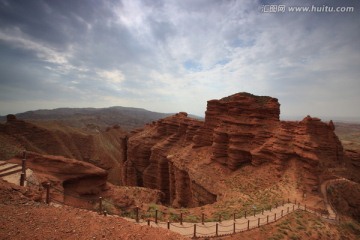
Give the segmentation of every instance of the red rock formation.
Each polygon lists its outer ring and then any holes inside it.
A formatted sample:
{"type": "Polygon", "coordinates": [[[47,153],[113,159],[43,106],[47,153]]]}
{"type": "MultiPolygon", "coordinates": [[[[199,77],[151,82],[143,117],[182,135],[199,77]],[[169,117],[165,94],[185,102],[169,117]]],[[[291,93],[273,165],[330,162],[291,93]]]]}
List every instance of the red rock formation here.
{"type": "MultiPolygon", "coordinates": [[[[79,130],[53,122],[44,124],[36,124],[17,119],[14,115],[8,115],[6,124],[0,124],[0,135],[12,142],[18,148],[17,151],[26,150],[42,154],[57,155],[84,161],[89,162],[108,171],[109,175],[109,181],[117,185],[121,184],[121,174],[123,167],[123,162],[125,161],[124,140],[127,134],[117,127],[110,128],[106,131],[93,133],[79,130]]],[[[7,156],[0,150],[0,158],[5,160],[12,156],[7,156]]]]}
{"type": "MultiPolygon", "coordinates": [[[[53,191],[52,197],[62,202],[67,201],[66,197],[66,193],[71,192],[72,195],[76,194],[77,196],[88,195],[96,196],[104,190],[106,186],[107,176],[107,172],[104,170],[89,163],[59,156],[43,155],[31,152],[27,152],[26,166],[34,171],[39,182],[42,183],[49,181],[53,184],[51,185],[60,191],[53,191]],[[65,191],[65,195],[60,192],[65,191]]],[[[10,160],[15,163],[21,164],[21,157],[10,160]]]]}
{"type": "Polygon", "coordinates": [[[322,167],[331,167],[343,162],[343,147],[334,132],[334,123],[327,124],[316,118],[307,117],[300,122],[283,122],[279,120],[280,106],[277,99],[264,96],[256,96],[246,93],[239,93],[222,99],[209,101],[204,122],[188,118],[186,113],[180,113],[153,123],[140,130],[135,132],[129,137],[128,154],[124,177],[127,184],[159,189],[165,193],[164,201],[175,206],[196,206],[214,202],[217,194],[221,191],[212,185],[201,180],[201,176],[206,176],[204,165],[212,163],[219,164],[229,170],[234,171],[246,164],[258,165],[266,162],[271,163],[281,163],[286,165],[286,161],[292,158],[296,158],[310,166],[315,167],[320,171],[322,167]]]}

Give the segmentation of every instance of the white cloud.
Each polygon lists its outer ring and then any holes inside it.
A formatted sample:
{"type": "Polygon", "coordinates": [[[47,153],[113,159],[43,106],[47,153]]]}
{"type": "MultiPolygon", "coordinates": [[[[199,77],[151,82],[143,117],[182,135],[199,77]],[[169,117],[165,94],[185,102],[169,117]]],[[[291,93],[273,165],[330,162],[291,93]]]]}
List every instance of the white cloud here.
{"type": "Polygon", "coordinates": [[[119,70],[110,70],[112,71],[104,70],[98,70],[97,73],[99,76],[109,82],[109,83],[118,84],[124,81],[125,79],[125,77],[123,73],[119,70]]]}

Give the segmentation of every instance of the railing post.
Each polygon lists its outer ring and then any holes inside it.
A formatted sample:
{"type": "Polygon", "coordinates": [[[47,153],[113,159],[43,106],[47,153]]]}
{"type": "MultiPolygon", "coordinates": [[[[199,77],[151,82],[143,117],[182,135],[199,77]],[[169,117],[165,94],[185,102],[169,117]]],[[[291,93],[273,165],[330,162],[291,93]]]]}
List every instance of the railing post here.
{"type": "Polygon", "coordinates": [[[216,223],[216,236],[218,236],[218,223],[216,223]]]}
{"type": "Polygon", "coordinates": [[[157,225],[158,221],[158,210],[155,210],[155,222],[157,225]]]}
{"type": "Polygon", "coordinates": [[[233,234],[237,233],[236,232],[236,223],[234,221],[233,226],[233,234]]]}
{"type": "Polygon", "coordinates": [[[20,176],[20,186],[24,186],[25,182],[25,173],[22,172],[20,176]]]}
{"type": "Polygon", "coordinates": [[[267,225],[269,222],[269,215],[267,215],[267,225]]]}
{"type": "Polygon", "coordinates": [[[26,151],[23,151],[22,167],[22,169],[20,179],[20,186],[24,186],[24,185],[26,178],[26,151]]]}
{"type": "Polygon", "coordinates": [[[170,221],[168,219],[167,224],[167,229],[170,229],[170,221]]]}
{"type": "Polygon", "coordinates": [[[136,222],[139,223],[139,208],[137,205],[135,209],[136,213],[136,222]]]}
{"type": "Polygon", "coordinates": [[[258,227],[260,227],[260,218],[258,218],[258,227]]]}
{"type": "Polygon", "coordinates": [[[194,227],[193,238],[196,238],[196,224],[194,224],[194,227]]]}
{"type": "Polygon", "coordinates": [[[180,225],[183,225],[183,213],[180,213],[180,225]]]}
{"type": "Polygon", "coordinates": [[[147,219],[147,225],[150,226],[150,219],[147,219]]]}
{"type": "Polygon", "coordinates": [[[50,204],[50,184],[51,186],[50,182],[47,182],[45,186],[46,188],[46,204],[50,204]]]}
{"type": "Polygon", "coordinates": [[[102,214],[103,210],[102,203],[102,197],[99,197],[99,214],[102,214]]]}
{"type": "Polygon", "coordinates": [[[233,221],[236,221],[236,213],[234,211],[233,216],[233,221]]]}
{"type": "Polygon", "coordinates": [[[248,220],[247,230],[248,229],[249,231],[250,224],[250,220],[248,220]]]}
{"type": "Polygon", "coordinates": [[[201,222],[203,226],[204,224],[204,213],[202,213],[202,215],[201,222]]]}

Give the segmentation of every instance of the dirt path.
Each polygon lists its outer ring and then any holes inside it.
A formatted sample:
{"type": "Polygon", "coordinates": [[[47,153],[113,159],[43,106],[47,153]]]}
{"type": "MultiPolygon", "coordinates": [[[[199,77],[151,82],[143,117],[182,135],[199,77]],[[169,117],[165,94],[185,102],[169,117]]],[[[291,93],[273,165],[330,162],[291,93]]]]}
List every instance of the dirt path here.
{"type": "Polygon", "coordinates": [[[321,186],[321,191],[323,196],[324,202],[326,206],[327,210],[332,218],[336,218],[336,213],[330,204],[328,200],[327,193],[327,189],[329,185],[330,184],[339,180],[335,179],[337,180],[328,180],[322,183],[321,186]]]}
{"type": "Polygon", "coordinates": [[[330,216],[335,219],[336,219],[337,215],[335,210],[333,208],[328,199],[328,195],[327,192],[328,186],[334,183],[342,181],[353,182],[345,178],[339,178],[337,179],[333,179],[325,181],[321,184],[321,190],[325,204],[330,216]]]}
{"type": "MultiPolygon", "coordinates": [[[[295,211],[300,210],[306,210],[305,206],[291,203],[287,203],[275,209],[264,211],[263,213],[259,213],[254,216],[254,215],[236,219],[235,220],[227,220],[220,222],[215,222],[195,223],[183,222],[183,224],[177,223],[158,222],[157,225],[154,221],[150,221],[150,226],[164,228],[168,228],[172,231],[179,233],[184,236],[189,237],[210,237],[226,235],[233,234],[239,232],[246,231],[264,225],[272,223],[277,221],[283,217],[295,211]]],[[[146,225],[149,223],[141,219],[139,225],[146,225]]],[[[125,219],[131,222],[135,222],[135,219],[125,219]]]]}

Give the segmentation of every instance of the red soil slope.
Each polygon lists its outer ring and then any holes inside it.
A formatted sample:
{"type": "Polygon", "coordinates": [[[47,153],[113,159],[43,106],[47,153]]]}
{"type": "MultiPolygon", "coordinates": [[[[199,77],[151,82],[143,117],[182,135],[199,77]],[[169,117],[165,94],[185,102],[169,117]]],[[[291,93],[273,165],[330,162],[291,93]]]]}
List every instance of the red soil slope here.
{"type": "Polygon", "coordinates": [[[150,240],[187,239],[180,235],[163,229],[136,225],[117,217],[97,215],[97,213],[65,206],[61,207],[48,206],[42,203],[31,200],[31,195],[36,195],[31,190],[8,183],[0,179],[0,239],[84,239],[123,239],[150,240]]]}

